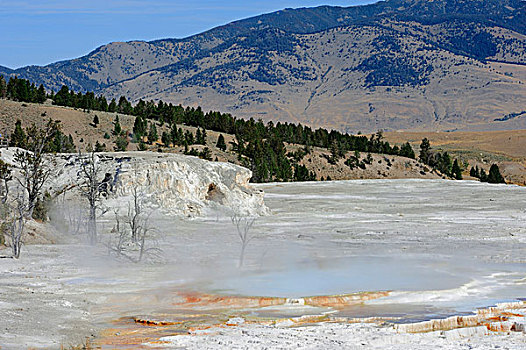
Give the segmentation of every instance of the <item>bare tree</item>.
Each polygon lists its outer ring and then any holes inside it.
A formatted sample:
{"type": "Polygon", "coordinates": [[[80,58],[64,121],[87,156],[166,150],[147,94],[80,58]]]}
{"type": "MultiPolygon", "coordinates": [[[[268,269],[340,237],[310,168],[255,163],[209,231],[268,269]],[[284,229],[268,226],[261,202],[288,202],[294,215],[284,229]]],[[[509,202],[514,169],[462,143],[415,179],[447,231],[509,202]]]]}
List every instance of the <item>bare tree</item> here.
{"type": "MultiPolygon", "coordinates": [[[[139,184],[134,184],[132,188],[132,201],[129,203],[127,216],[126,220],[130,230],[131,238],[132,243],[136,243],[139,248],[139,255],[136,262],[140,262],[146,254],[151,254],[156,255],[160,253],[161,249],[154,247],[147,248],[147,239],[153,238],[153,234],[156,230],[151,226],[150,221],[153,211],[146,213],[144,209],[144,202],[143,204],[144,193],[139,190],[139,184]]],[[[137,169],[133,170],[137,173],[137,169]]]]}
{"type": "MultiPolygon", "coordinates": [[[[144,204],[144,193],[140,188],[139,184],[136,182],[131,185],[131,192],[132,198],[129,202],[127,211],[124,217],[119,216],[117,209],[115,212],[115,224],[113,231],[117,236],[115,241],[110,243],[109,250],[113,252],[118,256],[124,257],[131,261],[138,263],[143,260],[146,256],[153,257],[158,257],[162,254],[162,250],[156,246],[149,246],[155,239],[156,228],[151,225],[151,218],[155,211],[145,209],[144,204]],[[136,254],[131,254],[133,250],[136,254]]],[[[139,170],[134,166],[135,180],[138,176],[139,170]]]]}
{"type": "Polygon", "coordinates": [[[128,209],[127,222],[130,228],[132,242],[136,243],[139,239],[140,232],[143,228],[141,226],[143,222],[142,218],[143,210],[143,201],[144,193],[140,192],[137,185],[132,186],[132,195],[133,199],[128,205],[128,209]]]}
{"type": "Polygon", "coordinates": [[[9,227],[9,232],[11,241],[12,253],[13,257],[17,259],[20,257],[21,249],[23,243],[22,240],[22,235],[24,230],[26,217],[27,205],[26,197],[22,190],[18,189],[16,195],[11,206],[11,215],[9,227]]]}
{"type": "Polygon", "coordinates": [[[88,226],[88,233],[91,244],[96,244],[97,240],[97,210],[99,207],[102,197],[102,181],[99,179],[101,171],[95,151],[91,151],[86,157],[79,156],[81,163],[81,167],[80,176],[82,180],[80,187],[81,195],[87,199],[89,205],[88,226]]]}
{"type": "Polygon", "coordinates": [[[125,225],[121,225],[121,219],[118,209],[114,209],[115,221],[115,225],[112,230],[112,233],[115,233],[117,237],[117,241],[115,243],[111,238],[107,245],[108,249],[108,254],[114,252],[118,256],[123,256],[124,254],[125,245],[129,242],[129,235],[126,229],[125,225]]]}
{"type": "Polygon", "coordinates": [[[239,267],[243,266],[245,252],[246,248],[250,241],[256,237],[250,234],[250,230],[255,222],[256,221],[256,217],[243,216],[233,213],[231,217],[232,222],[236,228],[238,236],[241,242],[241,248],[239,260],[239,267]]]}
{"type": "Polygon", "coordinates": [[[41,129],[33,125],[27,129],[28,145],[28,151],[15,151],[15,162],[19,168],[20,174],[16,179],[25,190],[28,195],[26,217],[31,218],[37,200],[41,193],[43,187],[54,170],[54,164],[52,159],[45,159],[45,153],[46,147],[59,128],[59,122],[49,120],[45,127],[41,129]]]}
{"type": "Polygon", "coordinates": [[[153,213],[152,211],[150,214],[142,218],[142,223],[138,232],[138,238],[137,242],[139,246],[139,251],[138,262],[142,261],[145,256],[153,256],[158,257],[162,252],[161,248],[155,247],[148,247],[147,243],[153,240],[153,233],[157,230],[150,225],[150,219],[153,213]]]}
{"type": "Polygon", "coordinates": [[[156,246],[149,246],[155,237],[156,228],[150,224],[150,219],[153,213],[152,211],[147,215],[142,214],[135,217],[136,222],[135,231],[136,239],[134,243],[132,239],[131,223],[133,215],[133,209],[123,218],[119,217],[118,211],[115,211],[115,225],[112,232],[116,234],[116,240],[108,242],[108,251],[114,253],[119,257],[123,257],[135,263],[141,262],[147,256],[156,258],[160,257],[163,250],[156,246]],[[124,219],[126,225],[122,225],[122,219],[124,219]]]}

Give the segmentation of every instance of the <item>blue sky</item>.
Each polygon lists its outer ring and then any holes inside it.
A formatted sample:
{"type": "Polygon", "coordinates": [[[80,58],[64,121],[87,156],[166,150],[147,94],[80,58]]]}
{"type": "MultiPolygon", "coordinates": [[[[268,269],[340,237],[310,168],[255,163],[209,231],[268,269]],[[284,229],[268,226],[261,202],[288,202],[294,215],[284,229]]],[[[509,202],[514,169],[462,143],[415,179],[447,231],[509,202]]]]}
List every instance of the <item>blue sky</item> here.
{"type": "Polygon", "coordinates": [[[376,0],[221,0],[152,0],[148,1],[130,0],[0,0],[0,65],[15,68],[28,65],[43,65],[60,60],[82,56],[99,46],[113,41],[146,40],[165,38],[182,38],[236,20],[285,8],[308,7],[322,5],[350,6],[371,3],[376,0]]]}

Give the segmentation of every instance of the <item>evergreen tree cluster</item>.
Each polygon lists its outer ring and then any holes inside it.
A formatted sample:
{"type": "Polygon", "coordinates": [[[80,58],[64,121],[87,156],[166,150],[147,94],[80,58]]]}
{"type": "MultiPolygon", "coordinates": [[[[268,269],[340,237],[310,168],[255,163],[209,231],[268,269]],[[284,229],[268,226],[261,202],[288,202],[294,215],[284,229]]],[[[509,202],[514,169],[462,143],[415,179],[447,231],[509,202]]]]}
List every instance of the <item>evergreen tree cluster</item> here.
{"type": "MultiPolygon", "coordinates": [[[[204,113],[200,107],[194,108],[189,107],[185,108],[180,105],[167,104],[162,101],[157,102],[140,100],[134,107],[123,95],[117,105],[113,99],[108,106],[103,96],[97,96],[89,92],[85,94],[70,91],[67,86],[63,86],[59,92],[53,96],[54,103],[58,105],[128,114],[140,117],[142,121],[149,120],[156,120],[163,126],[166,122],[173,128],[174,124],[182,124],[223,133],[238,135],[244,140],[248,142],[256,138],[267,139],[274,137],[280,138],[282,142],[321,147],[329,149],[335,143],[344,151],[357,150],[364,152],[383,153],[393,155],[399,155],[414,158],[414,153],[409,144],[404,145],[401,149],[397,146],[392,146],[386,141],[382,140],[381,133],[368,137],[345,134],[335,130],[328,131],[322,128],[314,130],[309,127],[300,124],[284,123],[279,122],[275,125],[271,122],[265,125],[261,120],[256,121],[252,119],[246,120],[237,118],[227,113],[212,112],[204,113]]],[[[143,124],[137,126],[137,131],[145,136],[145,128],[143,124]]]]}
{"type": "Polygon", "coordinates": [[[23,102],[38,103],[43,103],[47,100],[47,95],[42,83],[38,88],[34,83],[30,83],[30,81],[25,79],[20,79],[16,77],[10,78],[8,82],[6,82],[5,78],[0,75],[0,98],[6,98],[11,100],[23,102]]]}
{"type": "Polygon", "coordinates": [[[430,143],[428,139],[424,138],[420,145],[420,149],[419,160],[425,164],[430,166],[435,169],[439,171],[443,174],[451,178],[458,180],[462,180],[462,170],[459,163],[457,159],[452,160],[450,155],[446,152],[443,153],[439,152],[433,152],[431,149],[430,143]]]}
{"type": "MultiPolygon", "coordinates": [[[[139,149],[146,149],[145,136],[150,144],[158,141],[159,137],[156,124],[168,126],[169,131],[164,131],[160,137],[163,145],[184,146],[186,154],[192,154],[198,152],[189,150],[189,146],[196,144],[206,145],[207,129],[221,133],[235,135],[235,141],[231,142],[231,150],[236,153],[239,161],[253,171],[253,182],[302,180],[314,179],[314,174],[307,171],[306,166],[298,164],[301,159],[299,154],[287,154],[285,144],[301,144],[308,150],[312,147],[330,149],[329,161],[334,164],[349,151],[387,154],[415,158],[414,152],[408,142],[401,147],[391,145],[383,139],[383,134],[379,132],[369,137],[361,135],[351,135],[334,130],[320,128],[316,129],[298,124],[269,122],[265,124],[260,120],[236,118],[229,114],[211,111],[205,114],[200,107],[194,108],[153,101],[140,101],[134,106],[123,96],[117,101],[113,98],[109,103],[104,96],[96,96],[93,92],[77,93],[64,85],[57,93],[49,95],[55,105],[99,111],[114,112],[136,116],[133,131],[133,141],[139,143],[139,149]],[[198,128],[195,135],[189,131],[184,132],[178,125],[185,125],[198,128]]],[[[128,144],[127,136],[123,134],[118,116],[114,122],[115,150],[125,150],[128,144]]],[[[219,149],[224,150],[228,148],[223,136],[221,141],[221,135],[216,145],[219,149]]],[[[210,157],[207,153],[195,154],[204,158],[210,157]]],[[[93,126],[97,125],[94,117],[93,126]]]]}
{"type": "MultiPolygon", "coordinates": [[[[49,123],[53,125],[53,133],[49,142],[45,145],[44,152],[47,153],[72,153],[76,151],[76,148],[73,139],[71,135],[67,136],[61,131],[60,122],[49,120],[49,123]]],[[[23,130],[21,120],[16,120],[15,127],[10,139],[10,147],[17,147],[27,149],[28,145],[28,137],[29,129],[23,130]]],[[[28,128],[35,128],[35,126],[33,125],[28,128]]]]}
{"type": "Polygon", "coordinates": [[[470,168],[470,176],[477,178],[482,182],[485,182],[497,184],[502,183],[506,183],[505,179],[500,172],[500,170],[497,164],[492,164],[490,168],[488,175],[484,169],[480,168],[477,166],[470,168]]]}

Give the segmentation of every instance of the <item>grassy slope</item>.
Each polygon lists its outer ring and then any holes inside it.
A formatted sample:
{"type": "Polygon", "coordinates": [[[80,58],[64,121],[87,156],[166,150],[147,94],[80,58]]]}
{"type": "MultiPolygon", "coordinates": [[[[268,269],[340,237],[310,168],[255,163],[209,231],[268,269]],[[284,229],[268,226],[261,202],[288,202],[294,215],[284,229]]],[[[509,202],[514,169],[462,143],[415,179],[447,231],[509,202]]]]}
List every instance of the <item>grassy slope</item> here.
{"type": "Polygon", "coordinates": [[[430,140],[431,146],[436,149],[440,149],[448,152],[455,156],[457,156],[473,165],[477,165],[484,168],[487,172],[492,163],[498,163],[504,176],[509,181],[522,185],[526,184],[526,130],[509,130],[507,131],[465,132],[397,132],[385,133],[386,139],[392,143],[399,143],[409,141],[416,150],[424,136],[430,140]]]}
{"type": "MultiPolygon", "coordinates": [[[[94,145],[96,141],[106,144],[110,151],[113,147],[114,136],[110,140],[104,139],[104,133],[111,134],[116,113],[110,113],[94,111],[89,113],[71,108],[55,106],[48,104],[43,105],[27,103],[23,103],[0,99],[0,132],[10,134],[17,119],[21,119],[24,126],[34,123],[42,125],[50,118],[61,121],[63,128],[63,132],[67,135],[71,134],[77,147],[84,149],[89,143],[94,145]],[[96,128],[90,125],[95,115],[99,117],[100,125],[96,128]]],[[[330,165],[323,155],[328,155],[328,150],[315,147],[312,152],[301,161],[309,170],[315,172],[318,179],[329,176],[334,180],[349,179],[388,178],[439,178],[438,174],[432,173],[425,169],[422,165],[411,159],[395,156],[373,155],[373,163],[364,170],[358,168],[353,170],[344,164],[344,158],[335,165],[330,165]]],[[[238,163],[236,154],[230,151],[224,152],[215,147],[219,133],[208,130],[207,145],[212,151],[212,158],[220,161],[238,163]]],[[[118,114],[123,130],[131,130],[133,126],[134,116],[118,114]]],[[[167,148],[163,147],[163,152],[182,152],[184,147],[167,148]]],[[[301,146],[293,145],[286,145],[289,151],[296,151],[301,146]]],[[[232,135],[224,135],[227,145],[234,139],[232,135]]],[[[137,144],[130,143],[129,150],[137,150],[137,144]]],[[[183,129],[190,130],[195,133],[195,128],[183,126],[183,129]]],[[[159,134],[168,129],[158,126],[159,134]]],[[[157,152],[159,146],[154,145],[149,148],[157,152]]],[[[195,145],[193,147],[200,150],[205,146],[195,145]]],[[[360,157],[364,158],[368,155],[362,153],[360,157]]],[[[352,152],[349,152],[346,157],[350,156],[352,152]]]]}

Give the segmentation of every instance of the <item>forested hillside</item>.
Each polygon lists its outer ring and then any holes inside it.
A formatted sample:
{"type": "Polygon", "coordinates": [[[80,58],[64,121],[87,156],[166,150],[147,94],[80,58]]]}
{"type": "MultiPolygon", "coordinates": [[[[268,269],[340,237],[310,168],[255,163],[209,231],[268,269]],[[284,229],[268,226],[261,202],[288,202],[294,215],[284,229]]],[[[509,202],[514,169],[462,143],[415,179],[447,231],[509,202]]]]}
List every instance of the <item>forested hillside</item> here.
{"type": "Polygon", "coordinates": [[[92,91],[109,99],[124,96],[133,103],[150,99],[223,111],[257,119],[299,122],[315,127],[319,126],[354,132],[373,132],[378,129],[391,130],[477,130],[526,128],[525,118],[502,119],[506,116],[523,112],[526,93],[526,2],[518,0],[389,0],[366,6],[289,9],[234,22],[185,39],[169,39],[146,42],[112,43],[101,47],[81,58],[59,62],[43,67],[32,66],[13,70],[0,68],[0,72],[7,76],[19,76],[43,85],[48,90],[59,90],[63,84],[82,92],[92,91]]]}
{"type": "MultiPolygon", "coordinates": [[[[181,152],[210,160],[223,160],[243,165],[253,171],[253,182],[281,181],[300,181],[330,179],[390,177],[396,168],[396,177],[436,177],[441,175],[432,169],[436,166],[426,168],[423,163],[417,163],[413,148],[407,142],[399,146],[389,144],[384,138],[381,131],[370,136],[349,134],[321,128],[315,129],[300,124],[284,123],[264,123],[260,120],[237,118],[227,113],[215,112],[205,112],[200,108],[185,107],[162,102],[140,101],[134,106],[123,96],[109,101],[103,96],[92,93],[78,93],[64,86],[57,92],[41,96],[42,87],[38,87],[23,79],[10,79],[8,83],[0,76],[0,97],[20,103],[10,107],[29,108],[25,102],[41,105],[43,111],[33,119],[29,119],[26,112],[11,112],[10,116],[2,107],[0,122],[9,131],[11,146],[25,147],[23,121],[27,128],[32,123],[41,124],[52,118],[51,111],[60,106],[71,108],[59,110],[62,120],[69,124],[68,131],[58,128],[53,143],[49,147],[49,152],[74,152],[77,148],[94,150],[98,152],[109,150],[122,151],[132,149],[166,152],[181,152]],[[67,119],[74,115],[80,115],[74,123],[67,119]],[[23,119],[12,126],[15,118],[23,119]],[[67,133],[73,128],[76,136],[67,133]],[[93,137],[94,129],[99,136],[93,137]]],[[[445,176],[453,176],[449,169],[452,165],[451,160],[446,167],[439,168],[445,176]]]]}

